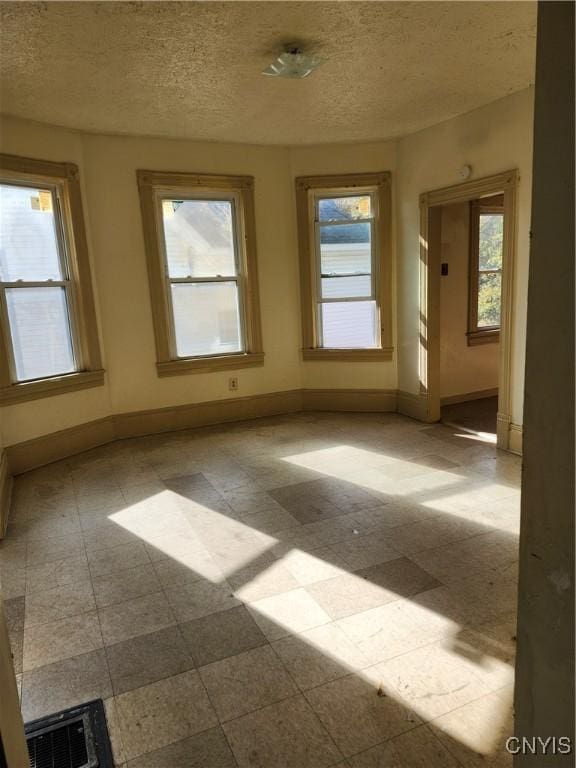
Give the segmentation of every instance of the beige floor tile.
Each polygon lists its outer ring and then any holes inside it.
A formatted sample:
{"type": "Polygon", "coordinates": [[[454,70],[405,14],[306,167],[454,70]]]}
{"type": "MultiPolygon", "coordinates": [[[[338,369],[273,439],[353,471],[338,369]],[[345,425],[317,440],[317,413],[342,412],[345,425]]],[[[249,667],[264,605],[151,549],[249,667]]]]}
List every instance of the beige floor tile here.
{"type": "Polygon", "coordinates": [[[227,721],[286,698],[298,693],[298,689],[270,645],[266,645],[200,668],[199,672],[209,696],[221,722],[227,721]]]}
{"type": "Polygon", "coordinates": [[[295,549],[290,550],[281,556],[282,564],[294,577],[300,586],[304,586],[346,574],[349,570],[344,560],[329,547],[323,547],[311,552],[306,552],[295,549]]]}
{"type": "Polygon", "coordinates": [[[378,695],[380,680],[377,671],[373,668],[358,675],[353,675],[336,680],[307,692],[305,696],[341,751],[346,756],[354,755],[394,736],[414,728],[420,721],[416,714],[398,700],[393,693],[384,688],[385,695],[378,695]]]}
{"type": "MultiPolygon", "coordinates": [[[[427,729],[467,768],[510,765],[495,738],[501,711],[498,703],[512,680],[516,607],[519,458],[498,453],[493,447],[464,445],[444,426],[426,427],[397,415],[305,413],[132,440],[99,448],[17,478],[8,538],[0,542],[0,579],[4,598],[29,596],[28,621],[48,620],[21,629],[22,600],[13,603],[12,633],[17,669],[23,654],[24,677],[70,662],[70,680],[82,677],[76,658],[91,657],[103,644],[97,612],[70,615],[92,579],[108,644],[105,649],[116,691],[133,700],[132,745],[152,751],[142,765],[175,768],[179,765],[229,766],[231,758],[217,729],[192,735],[188,708],[174,705],[179,694],[166,694],[164,681],[191,674],[192,665],[226,669],[232,657],[269,655],[268,636],[279,663],[311,698],[349,756],[354,748],[354,768],[376,765],[398,768],[453,766],[427,729]],[[139,736],[137,692],[153,687],[144,709],[169,713],[168,735],[152,727],[139,736]],[[426,728],[417,727],[417,712],[430,721],[426,728]],[[390,560],[393,550],[409,554],[390,560]]],[[[240,765],[327,766],[342,760],[306,703],[297,695],[227,722],[240,765]]],[[[254,690],[255,664],[248,671],[249,689],[266,698],[277,664],[263,665],[254,690]]],[[[75,690],[100,694],[95,662],[75,690]]],[[[239,693],[241,675],[218,692],[247,706],[239,693]]],[[[115,760],[140,766],[142,756],[119,752],[115,760]]],[[[71,690],[55,681],[56,701],[68,702],[71,690]]]]}
{"type": "Polygon", "coordinates": [[[511,754],[507,752],[505,747],[506,739],[513,734],[512,701],[512,687],[499,692],[492,693],[438,718],[428,725],[431,730],[457,759],[464,768],[481,768],[486,765],[492,768],[511,768],[513,762],[511,754]]]}
{"type": "Polygon", "coordinates": [[[129,760],[144,754],[189,737],[217,725],[217,717],[213,710],[197,672],[189,671],[116,696],[115,700],[126,756],[129,760]]]}
{"type": "Polygon", "coordinates": [[[399,552],[386,542],[387,533],[383,534],[373,534],[365,536],[358,535],[344,542],[333,544],[332,548],[336,554],[340,555],[349,567],[353,570],[357,570],[381,563],[396,559],[401,556],[399,552]]]}
{"type": "Polygon", "coordinates": [[[465,656],[439,643],[435,643],[407,653],[377,665],[376,669],[385,688],[408,706],[412,707],[424,721],[431,720],[482,696],[490,691],[489,685],[483,678],[483,668],[465,656]]]}
{"type": "Polygon", "coordinates": [[[111,548],[88,553],[88,559],[90,571],[92,577],[105,576],[149,563],[150,559],[146,550],[143,544],[139,542],[135,542],[111,548]]]}
{"type": "Polygon", "coordinates": [[[105,647],[114,693],[119,694],[186,671],[194,667],[194,662],[178,627],[172,626],[148,634],[144,634],[128,640],[105,647]]]}
{"type": "Polygon", "coordinates": [[[20,629],[19,631],[13,631],[9,633],[9,640],[15,674],[20,674],[23,670],[23,651],[24,633],[20,629]]]}
{"type": "Polygon", "coordinates": [[[313,688],[327,682],[347,675],[351,672],[369,666],[370,662],[357,646],[334,624],[327,624],[290,637],[284,638],[274,642],[273,647],[284,663],[290,674],[302,690],[313,688]]]}
{"type": "Polygon", "coordinates": [[[375,664],[427,644],[434,642],[437,638],[434,633],[427,634],[424,628],[419,625],[407,609],[406,601],[400,600],[341,619],[336,623],[365,656],[370,664],[375,664]]]}
{"type": "Polygon", "coordinates": [[[233,595],[231,587],[225,582],[216,584],[201,581],[167,588],[166,595],[178,622],[184,622],[234,607],[241,603],[233,595]]]}
{"type": "Polygon", "coordinates": [[[460,765],[453,756],[430,731],[426,726],[420,726],[403,734],[350,758],[348,762],[350,768],[460,768],[460,765]]]}
{"type": "Polygon", "coordinates": [[[163,587],[168,587],[205,580],[214,583],[218,583],[224,580],[224,575],[211,556],[206,550],[202,549],[173,557],[154,561],[154,568],[163,587]]]}
{"type": "Polygon", "coordinates": [[[91,580],[86,555],[82,552],[79,556],[66,558],[37,566],[29,566],[26,570],[26,595],[34,592],[91,580]]]}
{"type": "Polygon", "coordinates": [[[287,511],[283,509],[279,504],[271,509],[262,509],[242,515],[241,520],[244,524],[255,530],[270,534],[274,534],[288,529],[300,527],[301,523],[287,511]]]}
{"type": "Polygon", "coordinates": [[[372,583],[355,574],[346,574],[335,578],[309,585],[306,589],[310,594],[322,607],[332,619],[337,619],[384,604],[397,598],[392,594],[378,585],[372,583]]]}
{"type": "Polygon", "coordinates": [[[107,527],[99,526],[101,527],[83,531],[82,536],[86,550],[89,553],[108,549],[122,545],[128,545],[140,542],[139,538],[132,532],[120,526],[111,520],[111,525],[107,527]]]}
{"type": "Polygon", "coordinates": [[[158,535],[154,534],[150,534],[143,537],[149,556],[152,562],[168,561],[172,560],[180,562],[185,562],[196,555],[201,555],[207,552],[201,540],[187,523],[186,528],[174,533],[158,535]]]}
{"type": "Polygon", "coordinates": [[[224,490],[222,494],[227,503],[237,512],[241,515],[248,515],[275,510],[281,509],[281,506],[267,493],[258,488],[244,489],[224,490]]]}
{"type": "Polygon", "coordinates": [[[106,698],[112,695],[112,690],[105,657],[103,649],[79,655],[25,672],[23,677],[22,704],[23,717],[26,722],[96,698],[106,698]]]}
{"type": "Polygon", "coordinates": [[[80,614],[62,619],[45,623],[25,630],[24,635],[24,645],[23,668],[25,672],[35,668],[78,655],[100,648],[103,644],[98,617],[95,612],[80,614]]]}
{"type": "Polygon", "coordinates": [[[256,622],[269,640],[273,640],[290,634],[304,631],[330,622],[330,617],[326,612],[305,589],[301,588],[251,603],[249,609],[256,622]]]}
{"type": "Polygon", "coordinates": [[[148,594],[161,591],[162,587],[152,564],[148,564],[105,576],[94,577],[92,581],[96,605],[100,608],[133,599],[148,594]]]}
{"type": "Polygon", "coordinates": [[[55,516],[33,518],[29,519],[26,525],[27,536],[29,540],[33,540],[46,539],[81,533],[80,523],[77,513],[71,514],[59,514],[55,516]]]}
{"type": "Polygon", "coordinates": [[[28,542],[27,549],[27,566],[35,566],[69,557],[78,557],[83,554],[84,546],[81,533],[72,533],[67,535],[40,539],[35,539],[28,542]]]}
{"type": "Polygon", "coordinates": [[[27,562],[27,551],[28,545],[25,539],[18,538],[6,538],[0,541],[0,567],[2,567],[2,573],[7,572],[13,569],[25,569],[27,562]]]}
{"type": "Polygon", "coordinates": [[[26,588],[26,571],[25,567],[18,568],[10,564],[0,562],[0,586],[2,594],[5,599],[17,597],[25,594],[26,588]]]}
{"type": "Polygon", "coordinates": [[[268,562],[257,562],[247,567],[239,569],[232,574],[228,576],[228,580],[234,591],[234,596],[246,603],[256,601],[293,590],[298,588],[299,584],[290,571],[285,568],[281,562],[272,559],[268,562]]]}
{"type": "Polygon", "coordinates": [[[21,632],[24,630],[25,610],[25,599],[23,595],[16,598],[4,599],[3,604],[3,613],[9,633],[16,632],[21,632]]]}
{"type": "Polygon", "coordinates": [[[104,644],[111,645],[141,635],[150,633],[175,624],[176,622],[173,612],[163,592],[157,592],[100,609],[98,613],[104,644]]]}
{"type": "Polygon", "coordinates": [[[236,758],[239,768],[283,766],[281,768],[326,768],[337,763],[341,756],[326,732],[302,696],[298,696],[272,705],[224,724],[223,728],[236,758]]]}
{"type": "Polygon", "coordinates": [[[399,551],[408,554],[438,547],[448,543],[466,539],[477,534],[484,532],[482,527],[471,523],[465,519],[454,516],[442,516],[405,526],[396,527],[389,530],[389,544],[399,551]]]}
{"type": "Polygon", "coordinates": [[[194,659],[197,666],[203,666],[240,653],[265,644],[266,638],[245,607],[239,606],[180,624],[179,628],[194,659]]]}
{"type": "Polygon", "coordinates": [[[27,628],[75,615],[92,611],[96,608],[91,581],[82,581],[31,593],[26,597],[25,624],[27,628]]]}
{"type": "Polygon", "coordinates": [[[128,768],[237,768],[236,762],[225,737],[220,727],[215,727],[196,735],[142,756],[128,763],[128,768]]]}
{"type": "Polygon", "coordinates": [[[118,768],[125,765],[125,753],[115,701],[113,696],[104,700],[104,705],[107,728],[111,746],[114,765],[118,768]]]}

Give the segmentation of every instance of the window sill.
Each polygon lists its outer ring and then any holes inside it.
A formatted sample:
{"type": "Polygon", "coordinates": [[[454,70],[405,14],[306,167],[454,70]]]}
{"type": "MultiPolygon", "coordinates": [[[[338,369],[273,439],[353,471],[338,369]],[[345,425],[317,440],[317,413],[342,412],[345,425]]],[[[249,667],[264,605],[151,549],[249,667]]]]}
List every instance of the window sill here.
{"type": "Polygon", "coordinates": [[[194,373],[206,373],[250,367],[260,366],[264,364],[264,353],[247,353],[205,358],[192,358],[173,360],[156,363],[158,377],[162,377],[194,373]]]}
{"type": "Polygon", "coordinates": [[[499,343],[500,339],[500,329],[481,330],[467,333],[467,346],[473,346],[494,343],[499,343]]]}
{"type": "Polygon", "coordinates": [[[0,388],[0,405],[20,403],[83,389],[104,385],[104,369],[95,371],[86,371],[29,382],[16,383],[6,387],[0,388]]]}
{"type": "Polygon", "coordinates": [[[393,357],[393,348],[364,349],[326,348],[302,349],[302,356],[305,361],[322,361],[355,362],[390,361],[393,357]]]}

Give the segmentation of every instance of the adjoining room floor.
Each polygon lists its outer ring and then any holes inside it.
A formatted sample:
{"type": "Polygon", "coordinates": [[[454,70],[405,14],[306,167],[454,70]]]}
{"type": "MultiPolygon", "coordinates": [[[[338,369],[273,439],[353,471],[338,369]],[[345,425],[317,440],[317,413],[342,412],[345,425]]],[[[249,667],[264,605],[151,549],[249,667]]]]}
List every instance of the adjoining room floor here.
{"type": "Polygon", "coordinates": [[[443,406],[441,410],[442,421],[447,424],[457,425],[463,428],[479,433],[492,434],[496,435],[497,424],[498,396],[488,398],[484,398],[467,402],[443,406]]]}
{"type": "Polygon", "coordinates": [[[117,765],[144,768],[246,768],[323,768],[327,766],[429,768],[512,765],[502,746],[511,731],[520,460],[443,425],[426,426],[394,414],[300,414],[118,442],[18,477],[8,537],[0,546],[0,569],[26,721],[93,698],[104,698],[117,765]]]}

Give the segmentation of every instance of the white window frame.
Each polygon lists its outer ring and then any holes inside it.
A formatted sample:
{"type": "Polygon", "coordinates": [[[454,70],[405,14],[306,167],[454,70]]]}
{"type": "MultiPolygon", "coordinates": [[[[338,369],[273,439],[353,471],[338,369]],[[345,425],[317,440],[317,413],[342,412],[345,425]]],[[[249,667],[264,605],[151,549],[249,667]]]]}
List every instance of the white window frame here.
{"type": "Polygon", "coordinates": [[[245,291],[246,257],[244,246],[245,239],[240,197],[238,193],[227,190],[199,189],[168,189],[156,188],[155,193],[157,214],[159,218],[158,229],[160,236],[159,247],[162,259],[165,282],[165,291],[170,320],[169,331],[170,353],[173,360],[191,360],[226,357],[229,353],[219,353],[191,356],[179,356],[177,352],[174,314],[171,288],[172,284],[194,284],[224,282],[234,282],[237,288],[240,326],[240,349],[230,354],[246,354],[246,333],[247,321],[245,309],[245,291]],[[170,277],[166,247],[163,213],[163,201],[207,201],[230,202],[232,211],[232,229],[234,245],[234,255],[236,274],[228,276],[218,275],[211,276],[178,278],[170,277]]]}

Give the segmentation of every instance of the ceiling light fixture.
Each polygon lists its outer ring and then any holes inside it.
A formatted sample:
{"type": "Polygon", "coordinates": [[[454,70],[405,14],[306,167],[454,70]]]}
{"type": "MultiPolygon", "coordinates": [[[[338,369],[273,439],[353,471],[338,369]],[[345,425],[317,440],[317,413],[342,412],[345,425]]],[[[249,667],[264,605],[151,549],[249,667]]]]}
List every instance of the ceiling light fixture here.
{"type": "Polygon", "coordinates": [[[289,45],[281,55],[268,67],[262,71],[262,75],[295,79],[301,79],[306,77],[318,67],[323,61],[319,56],[306,54],[298,47],[294,45],[289,45]]]}

